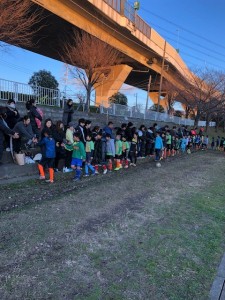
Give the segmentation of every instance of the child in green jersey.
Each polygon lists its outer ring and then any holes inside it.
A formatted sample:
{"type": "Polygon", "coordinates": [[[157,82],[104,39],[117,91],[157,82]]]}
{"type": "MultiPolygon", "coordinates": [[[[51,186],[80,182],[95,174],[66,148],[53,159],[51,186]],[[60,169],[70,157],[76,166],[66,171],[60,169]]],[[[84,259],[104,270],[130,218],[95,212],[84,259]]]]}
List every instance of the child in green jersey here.
{"type": "Polygon", "coordinates": [[[88,134],[86,137],[86,141],[85,150],[86,154],[85,171],[85,177],[89,176],[89,168],[91,171],[93,176],[94,174],[95,176],[95,170],[93,166],[91,164],[93,158],[94,148],[94,141],[93,143],[91,134],[88,134]]]}
{"type": "Polygon", "coordinates": [[[123,167],[121,166],[122,152],[122,146],[121,135],[119,134],[116,135],[115,150],[116,166],[116,168],[114,170],[118,171],[119,170],[123,167]]]}

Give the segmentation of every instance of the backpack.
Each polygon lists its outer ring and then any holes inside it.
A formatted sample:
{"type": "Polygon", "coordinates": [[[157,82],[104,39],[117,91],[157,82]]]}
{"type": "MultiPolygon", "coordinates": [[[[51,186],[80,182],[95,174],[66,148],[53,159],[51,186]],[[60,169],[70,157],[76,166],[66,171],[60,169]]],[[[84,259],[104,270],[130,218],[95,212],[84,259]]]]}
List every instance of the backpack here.
{"type": "MultiPolygon", "coordinates": [[[[38,129],[41,129],[41,121],[37,118],[35,118],[35,121],[37,125],[38,129]]],[[[37,112],[41,115],[42,118],[43,116],[44,115],[42,110],[39,108],[37,108],[37,112]]]]}

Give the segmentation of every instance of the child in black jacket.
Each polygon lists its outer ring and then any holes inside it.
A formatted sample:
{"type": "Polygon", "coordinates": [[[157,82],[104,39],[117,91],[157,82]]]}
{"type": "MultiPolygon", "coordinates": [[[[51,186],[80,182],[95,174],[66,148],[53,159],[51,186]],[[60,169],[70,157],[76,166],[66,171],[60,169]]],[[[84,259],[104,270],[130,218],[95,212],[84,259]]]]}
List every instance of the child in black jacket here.
{"type": "Polygon", "coordinates": [[[106,172],[107,172],[107,168],[105,162],[106,148],[106,144],[103,140],[102,142],[102,133],[100,132],[98,132],[95,138],[94,147],[93,159],[93,163],[95,168],[95,174],[99,174],[99,165],[103,167],[103,173],[106,172]]]}

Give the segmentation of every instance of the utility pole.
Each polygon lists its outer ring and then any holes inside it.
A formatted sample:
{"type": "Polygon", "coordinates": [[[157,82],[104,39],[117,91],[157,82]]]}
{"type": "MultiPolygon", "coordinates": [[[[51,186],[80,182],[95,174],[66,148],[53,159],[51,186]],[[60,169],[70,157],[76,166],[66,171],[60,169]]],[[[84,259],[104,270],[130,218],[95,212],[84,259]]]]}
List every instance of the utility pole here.
{"type": "Polygon", "coordinates": [[[163,74],[165,61],[166,45],[166,40],[164,44],[163,57],[161,69],[160,78],[160,83],[158,96],[157,111],[157,117],[159,113],[160,101],[161,94],[162,88],[163,74]]]}
{"type": "Polygon", "coordinates": [[[65,70],[63,79],[64,85],[64,99],[62,105],[62,106],[64,109],[65,99],[67,99],[67,92],[68,76],[68,64],[64,64],[64,66],[65,70]]]}
{"type": "Polygon", "coordinates": [[[147,92],[146,105],[145,109],[147,112],[148,107],[148,103],[150,90],[151,82],[151,74],[149,77],[149,80],[147,88],[147,92]]]}
{"type": "Polygon", "coordinates": [[[136,102],[136,111],[137,109],[137,98],[138,94],[136,93],[135,92],[136,102]]]}

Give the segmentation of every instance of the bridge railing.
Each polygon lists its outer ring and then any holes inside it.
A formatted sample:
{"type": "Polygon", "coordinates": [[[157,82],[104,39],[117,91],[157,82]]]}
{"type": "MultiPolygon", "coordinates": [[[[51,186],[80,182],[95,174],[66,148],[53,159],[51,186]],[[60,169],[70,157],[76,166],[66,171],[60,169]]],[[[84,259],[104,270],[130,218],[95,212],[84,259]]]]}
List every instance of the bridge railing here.
{"type": "Polygon", "coordinates": [[[147,37],[150,39],[151,35],[151,28],[140,16],[136,15],[135,21],[135,25],[137,29],[141,32],[147,37]]]}
{"type": "Polygon", "coordinates": [[[136,29],[137,29],[142,33],[149,38],[150,38],[151,34],[151,28],[148,23],[145,22],[136,12],[133,6],[126,0],[104,0],[107,4],[115,10],[122,15],[124,14],[124,16],[134,24],[136,29]],[[122,11],[121,7],[124,7],[124,11],[122,11]]]}
{"type": "Polygon", "coordinates": [[[104,0],[104,2],[105,2],[115,10],[120,13],[121,13],[121,1],[125,1],[123,0],[104,0]]]}
{"type": "Polygon", "coordinates": [[[60,96],[61,94],[59,90],[55,89],[51,89],[38,86],[31,86],[27,84],[11,81],[3,79],[0,78],[0,99],[3,100],[13,99],[17,102],[25,102],[31,98],[35,98],[38,104],[46,105],[51,106],[60,106],[60,96]]]}
{"type": "MultiPolygon", "coordinates": [[[[122,105],[116,104],[112,104],[108,107],[103,105],[100,105],[100,113],[114,116],[118,116],[128,118],[134,118],[153,121],[161,121],[167,123],[174,123],[180,125],[194,126],[194,120],[190,119],[183,118],[175,116],[165,113],[159,113],[155,111],[150,110],[138,109],[137,107],[133,106],[133,107],[122,105]]],[[[206,126],[206,121],[199,121],[198,126],[206,126]]],[[[216,125],[216,123],[211,121],[208,125],[212,127],[216,125]]]]}

